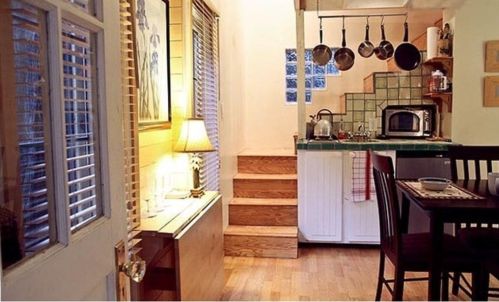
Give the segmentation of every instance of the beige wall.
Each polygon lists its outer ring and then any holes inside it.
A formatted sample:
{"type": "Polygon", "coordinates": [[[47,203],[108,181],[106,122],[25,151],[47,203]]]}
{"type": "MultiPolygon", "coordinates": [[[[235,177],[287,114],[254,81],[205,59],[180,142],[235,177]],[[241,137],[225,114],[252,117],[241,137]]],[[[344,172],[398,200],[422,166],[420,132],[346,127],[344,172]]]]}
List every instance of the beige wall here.
{"type": "Polygon", "coordinates": [[[485,76],[499,75],[499,73],[484,73],[485,51],[485,42],[491,40],[499,40],[499,19],[496,15],[499,11],[499,0],[474,0],[465,2],[463,6],[453,12],[448,10],[445,15],[454,25],[455,30],[454,43],[454,72],[452,126],[452,139],[457,143],[482,145],[487,144],[499,144],[499,108],[483,107],[483,89],[485,76]]]}
{"type": "MultiPolygon", "coordinates": [[[[244,27],[244,62],[240,65],[244,74],[245,101],[244,112],[246,119],[244,123],[245,141],[244,147],[250,149],[266,148],[293,149],[293,135],[297,130],[297,109],[295,105],[285,105],[285,63],[284,48],[296,48],[296,33],[294,1],[240,0],[244,13],[239,17],[244,27]]],[[[307,105],[307,115],[314,114],[321,108],[328,108],[334,111],[339,111],[340,95],[346,92],[362,92],[364,78],[374,71],[386,71],[386,63],[374,57],[363,59],[358,54],[353,68],[338,77],[328,77],[326,91],[313,91],[313,105],[307,105]]],[[[441,11],[415,11],[410,13],[410,39],[415,38],[441,17],[441,11]]],[[[364,40],[365,28],[365,19],[346,19],[347,45],[356,52],[359,43],[364,40]]],[[[332,47],[339,47],[341,43],[341,19],[325,19],[323,23],[324,33],[324,43],[332,47]]],[[[305,47],[312,48],[319,43],[318,29],[319,25],[316,12],[306,12],[305,17],[305,47]]],[[[403,17],[385,18],[387,39],[397,46],[403,38],[403,17]]],[[[379,18],[371,18],[371,39],[375,45],[380,42],[379,18]]],[[[341,14],[344,12],[323,12],[323,14],[341,14]]],[[[385,14],[396,10],[384,10],[385,14]]],[[[366,13],[361,10],[355,13],[366,13]]]]}

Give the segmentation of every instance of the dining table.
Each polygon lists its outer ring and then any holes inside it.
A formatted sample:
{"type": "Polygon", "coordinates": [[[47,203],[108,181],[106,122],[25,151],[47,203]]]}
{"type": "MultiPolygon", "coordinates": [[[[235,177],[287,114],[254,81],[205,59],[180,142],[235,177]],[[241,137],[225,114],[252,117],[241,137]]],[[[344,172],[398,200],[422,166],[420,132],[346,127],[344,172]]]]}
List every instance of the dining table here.
{"type": "MultiPolygon", "coordinates": [[[[499,223],[499,196],[491,195],[488,189],[487,180],[460,180],[454,181],[451,185],[452,189],[456,190],[463,189],[461,195],[457,194],[454,196],[433,196],[422,194],[417,189],[417,180],[396,180],[396,184],[398,188],[402,193],[401,215],[402,231],[407,233],[407,228],[409,216],[410,203],[414,203],[418,207],[428,216],[429,220],[430,243],[431,247],[428,294],[428,301],[437,301],[441,299],[442,249],[442,245],[444,233],[444,223],[450,223],[458,224],[463,223],[474,223],[478,224],[487,223],[499,223]]],[[[485,299],[487,297],[480,296],[479,297],[485,299]]],[[[482,295],[487,294],[482,291],[482,295]]]]}

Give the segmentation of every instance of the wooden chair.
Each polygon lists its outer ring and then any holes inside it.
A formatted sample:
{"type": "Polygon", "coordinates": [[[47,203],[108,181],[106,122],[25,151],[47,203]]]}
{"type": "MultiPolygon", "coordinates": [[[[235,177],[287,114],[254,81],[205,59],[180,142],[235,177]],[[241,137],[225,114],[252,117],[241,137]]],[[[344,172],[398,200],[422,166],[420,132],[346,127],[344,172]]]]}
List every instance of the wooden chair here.
{"type": "MultiPolygon", "coordinates": [[[[402,234],[400,214],[394,177],[394,170],[392,161],[390,157],[378,155],[370,151],[373,164],[373,173],[375,182],[379,214],[380,228],[380,259],[378,283],[375,300],[380,301],[383,285],[386,285],[394,300],[402,300],[403,296],[404,281],[420,281],[427,280],[427,278],[405,278],[405,272],[428,272],[431,250],[430,233],[402,234]],[[385,279],[384,274],[385,260],[386,256],[395,266],[394,280],[385,279]],[[394,282],[393,290],[388,284],[394,282]]],[[[443,261],[442,265],[444,272],[443,276],[442,295],[443,300],[448,300],[448,272],[457,270],[471,272],[476,276],[479,271],[479,262],[467,260],[471,252],[464,247],[457,238],[446,234],[444,238],[443,261]]]]}
{"type": "MultiPolygon", "coordinates": [[[[453,181],[459,180],[469,180],[473,179],[480,180],[487,177],[486,173],[493,172],[494,162],[499,166],[499,146],[449,146],[448,150],[451,163],[451,177],[453,181]],[[474,172],[474,178],[471,172],[474,172]],[[486,170],[481,169],[486,167],[486,170]]],[[[484,259],[494,255],[499,254],[499,228],[494,228],[492,224],[484,224],[474,227],[469,223],[455,226],[456,237],[473,249],[478,253],[480,258],[484,259]]],[[[470,285],[464,276],[457,271],[453,279],[452,293],[456,296],[461,288],[468,296],[472,296],[469,290],[470,285]],[[465,283],[466,287],[461,284],[461,279],[465,283]]],[[[493,292],[499,292],[498,288],[489,288],[489,296],[498,296],[493,292]]],[[[488,283],[488,274],[483,277],[483,282],[488,283]]]]}

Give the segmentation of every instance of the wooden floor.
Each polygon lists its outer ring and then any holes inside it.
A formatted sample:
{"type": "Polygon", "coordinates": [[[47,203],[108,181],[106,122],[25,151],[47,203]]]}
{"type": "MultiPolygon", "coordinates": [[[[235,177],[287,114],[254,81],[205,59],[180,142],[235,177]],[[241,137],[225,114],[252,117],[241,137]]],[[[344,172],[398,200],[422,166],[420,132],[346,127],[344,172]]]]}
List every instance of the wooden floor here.
{"type": "MultiPolygon", "coordinates": [[[[374,300],[377,281],[379,253],[377,248],[358,248],[345,246],[313,245],[300,246],[298,259],[281,259],[238,257],[225,257],[225,271],[226,285],[223,293],[222,300],[306,300],[374,300]]],[[[404,300],[427,300],[427,282],[406,282],[404,290],[404,300]]],[[[462,300],[470,301],[461,291],[457,297],[450,294],[450,301],[462,300]]],[[[391,278],[393,274],[393,268],[387,259],[386,276],[391,278]]],[[[389,292],[384,287],[382,300],[392,300],[389,292]]],[[[411,274],[407,277],[425,275],[424,274],[411,274]]]]}

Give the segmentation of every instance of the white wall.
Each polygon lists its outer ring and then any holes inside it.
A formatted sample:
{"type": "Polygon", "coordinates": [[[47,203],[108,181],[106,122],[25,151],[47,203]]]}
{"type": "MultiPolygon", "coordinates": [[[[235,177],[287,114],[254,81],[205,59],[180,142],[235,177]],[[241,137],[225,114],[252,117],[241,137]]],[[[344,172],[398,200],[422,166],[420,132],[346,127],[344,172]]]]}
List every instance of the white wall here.
{"type": "Polygon", "coordinates": [[[488,144],[499,144],[499,108],[483,107],[483,96],[484,76],[499,75],[499,73],[484,73],[485,51],[485,41],[499,40],[499,19],[497,15],[499,11],[499,0],[474,0],[465,2],[463,6],[455,10],[453,19],[452,16],[453,12],[448,12],[449,18],[454,24],[455,31],[454,40],[454,70],[452,128],[452,140],[459,143],[483,145],[488,144]]]}
{"type": "MultiPolygon", "coordinates": [[[[244,26],[244,62],[237,66],[244,74],[244,93],[245,99],[244,112],[246,119],[244,124],[245,140],[245,149],[276,149],[280,148],[293,149],[293,135],[297,130],[297,109],[295,105],[285,105],[285,48],[296,48],[296,33],[294,1],[270,0],[240,0],[242,11],[239,20],[244,26]]],[[[358,55],[354,67],[339,77],[328,77],[326,91],[313,91],[313,105],[307,105],[307,115],[314,114],[321,108],[328,108],[334,111],[339,111],[340,95],[346,92],[363,92],[363,78],[375,71],[386,71],[386,63],[374,57],[365,60],[358,55]]],[[[414,39],[441,17],[441,11],[415,11],[410,13],[410,39],[414,39]]],[[[356,52],[359,43],[364,40],[365,28],[365,19],[346,19],[347,45],[356,52]]],[[[305,17],[305,47],[312,48],[319,43],[319,24],[316,12],[306,12],[305,17]]],[[[324,43],[332,47],[339,47],[341,43],[341,19],[325,19],[323,23],[324,33],[324,43]]],[[[403,17],[385,18],[387,39],[397,46],[403,39],[403,17]]],[[[379,18],[371,18],[371,39],[376,46],[380,39],[379,18]]],[[[345,12],[322,12],[322,14],[342,14],[345,12]]],[[[396,10],[383,10],[385,14],[396,10]]],[[[365,11],[355,11],[355,13],[368,13],[365,11]]]]}

